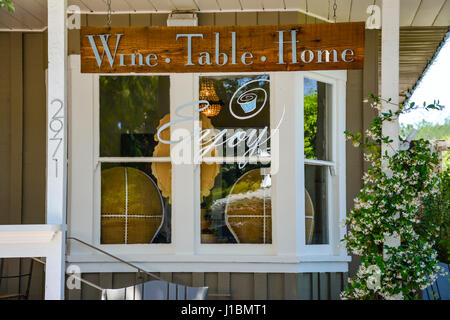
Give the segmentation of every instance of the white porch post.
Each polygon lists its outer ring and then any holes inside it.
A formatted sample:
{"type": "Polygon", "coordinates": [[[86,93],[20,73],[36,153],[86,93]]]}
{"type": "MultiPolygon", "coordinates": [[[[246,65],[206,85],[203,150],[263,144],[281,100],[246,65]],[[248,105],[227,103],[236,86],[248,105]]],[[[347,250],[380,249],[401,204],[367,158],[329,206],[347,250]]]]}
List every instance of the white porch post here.
{"type": "MultiPolygon", "coordinates": [[[[384,99],[392,99],[390,103],[383,103],[383,112],[387,112],[388,110],[397,111],[399,102],[399,39],[400,17],[400,0],[383,0],[382,7],[382,44],[381,67],[381,97],[384,99]]],[[[398,134],[399,130],[398,120],[384,123],[382,129],[383,135],[391,137],[393,141],[391,144],[392,149],[383,144],[382,146],[383,154],[386,149],[391,155],[399,146],[398,134]]]]}
{"type": "MultiPolygon", "coordinates": [[[[381,97],[386,100],[391,99],[391,103],[385,102],[382,103],[382,112],[387,112],[391,110],[394,112],[398,110],[399,98],[399,39],[400,17],[400,0],[383,0],[382,7],[382,44],[381,67],[381,97]]],[[[384,136],[389,136],[393,141],[390,145],[382,144],[382,155],[386,150],[390,156],[395,153],[399,147],[399,126],[398,119],[391,122],[387,122],[383,123],[382,132],[384,136]]],[[[390,234],[385,234],[384,244],[393,247],[399,246],[401,240],[399,236],[394,236],[390,234]]],[[[388,254],[384,254],[386,259],[388,254]]]]}
{"type": "Polygon", "coordinates": [[[66,89],[67,33],[66,26],[66,14],[67,0],[48,0],[48,85],[47,108],[47,169],[46,224],[61,225],[63,229],[55,235],[56,243],[47,259],[46,267],[45,294],[45,299],[64,299],[65,267],[65,245],[66,201],[66,166],[67,162],[66,125],[67,106],[66,89]]]}

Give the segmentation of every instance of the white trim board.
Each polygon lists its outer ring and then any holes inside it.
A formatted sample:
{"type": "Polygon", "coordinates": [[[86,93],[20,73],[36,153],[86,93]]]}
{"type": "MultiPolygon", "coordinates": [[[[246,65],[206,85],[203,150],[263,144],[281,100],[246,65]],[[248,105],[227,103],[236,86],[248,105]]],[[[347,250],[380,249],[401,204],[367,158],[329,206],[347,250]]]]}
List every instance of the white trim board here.
{"type": "MultiPolygon", "coordinates": [[[[162,269],[165,272],[224,272],[231,273],[235,272],[246,273],[307,273],[330,272],[348,272],[348,262],[322,262],[286,263],[255,263],[247,262],[237,265],[233,263],[216,262],[200,263],[193,262],[173,263],[169,262],[139,263],[139,267],[149,272],[161,272],[162,269]]],[[[136,272],[134,268],[118,263],[76,263],[80,268],[82,273],[87,273],[108,272],[136,272]]]]}

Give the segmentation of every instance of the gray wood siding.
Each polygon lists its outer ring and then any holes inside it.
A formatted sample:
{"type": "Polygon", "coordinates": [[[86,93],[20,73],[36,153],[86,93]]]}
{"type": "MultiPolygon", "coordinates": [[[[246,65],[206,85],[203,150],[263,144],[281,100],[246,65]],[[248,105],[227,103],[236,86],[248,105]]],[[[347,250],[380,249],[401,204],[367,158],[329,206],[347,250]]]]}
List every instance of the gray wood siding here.
{"type": "MultiPolygon", "coordinates": [[[[0,110],[0,167],[5,169],[0,174],[0,224],[33,223],[45,223],[46,108],[45,97],[45,71],[47,62],[47,33],[0,33],[0,110]]],[[[208,286],[211,293],[231,293],[231,297],[209,297],[212,299],[339,299],[339,293],[347,280],[347,274],[337,273],[268,274],[264,273],[206,273],[160,273],[162,277],[167,280],[194,286],[208,286]]],[[[377,40],[377,31],[367,31],[366,56],[364,70],[349,71],[347,86],[347,129],[363,131],[373,115],[362,103],[362,98],[369,93],[377,93],[377,40]]],[[[315,19],[299,13],[288,12],[208,13],[199,15],[199,25],[256,25],[307,23],[322,23],[315,19]]],[[[361,154],[349,144],[347,148],[347,207],[353,206],[353,200],[361,186],[361,172],[364,166],[361,154]]],[[[88,280],[106,288],[117,288],[134,284],[148,279],[139,279],[136,273],[98,273],[82,275],[88,280]]],[[[112,26],[125,26],[166,25],[167,14],[136,14],[134,15],[112,15],[112,26]]],[[[31,288],[31,299],[42,299],[44,295],[43,267],[36,263],[31,288]]],[[[99,292],[83,284],[80,290],[67,290],[66,299],[99,299],[99,292]]],[[[79,30],[69,30],[68,54],[80,54],[80,37],[79,30]]],[[[98,15],[82,15],[82,25],[91,26],[106,25],[106,16],[98,15]]],[[[28,262],[8,258],[5,273],[12,274],[21,268],[24,272],[28,262]]],[[[17,281],[3,281],[0,292],[17,291],[17,281]]]]}
{"type": "MultiPolygon", "coordinates": [[[[46,152],[46,98],[45,87],[46,47],[47,43],[45,33],[25,33],[13,32],[11,33],[0,33],[0,105],[0,165],[2,169],[0,175],[0,224],[34,224],[45,223],[45,174],[46,152]]],[[[30,298],[39,299],[43,297],[43,269],[41,265],[35,264],[30,292],[30,298]]],[[[27,272],[29,267],[29,259],[6,259],[3,273],[11,275],[27,272]]],[[[2,281],[0,292],[18,292],[19,283],[17,279],[2,281]]],[[[22,283],[22,289],[25,289],[26,281],[22,283]]]]}
{"type": "MultiPolygon", "coordinates": [[[[346,284],[348,273],[303,273],[299,274],[293,273],[160,273],[159,275],[167,281],[189,286],[208,286],[210,294],[230,294],[230,296],[209,296],[207,300],[308,300],[336,300],[346,284]]],[[[104,288],[121,288],[152,280],[146,276],[139,278],[137,273],[91,273],[82,275],[83,278],[104,288]]],[[[96,300],[101,298],[101,292],[82,283],[81,290],[66,290],[66,300],[96,300]]]]}

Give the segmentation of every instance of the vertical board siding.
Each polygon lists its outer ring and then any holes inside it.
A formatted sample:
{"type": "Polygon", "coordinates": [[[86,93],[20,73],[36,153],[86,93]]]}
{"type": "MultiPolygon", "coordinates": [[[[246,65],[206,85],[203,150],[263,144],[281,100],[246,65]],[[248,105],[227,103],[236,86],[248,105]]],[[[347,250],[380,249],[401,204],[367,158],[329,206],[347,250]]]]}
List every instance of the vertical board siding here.
{"type": "Polygon", "coordinates": [[[237,24],[237,14],[234,12],[227,12],[225,13],[216,13],[215,16],[215,25],[218,26],[232,26],[237,24]]]}
{"type": "Polygon", "coordinates": [[[342,278],[340,274],[338,273],[331,273],[330,276],[330,299],[332,300],[336,300],[340,299],[340,293],[342,289],[340,288],[342,287],[341,282],[342,278]]]}
{"type": "MultiPolygon", "coordinates": [[[[23,133],[22,129],[23,121],[23,60],[22,62],[23,49],[22,34],[11,33],[9,36],[9,46],[5,47],[9,52],[9,65],[5,67],[9,70],[9,102],[10,106],[9,113],[9,131],[7,135],[9,142],[9,153],[4,154],[9,158],[9,170],[4,172],[9,172],[9,199],[7,199],[9,206],[8,210],[4,212],[8,215],[8,224],[22,224],[22,161],[23,141],[22,137],[23,133]]],[[[8,259],[4,266],[8,273],[14,275],[19,274],[22,267],[22,259],[8,259]]],[[[14,292],[18,292],[21,285],[19,278],[4,279],[9,291],[13,287],[14,292]]],[[[6,119],[8,113],[5,116],[6,119]]]]}
{"type": "Polygon", "coordinates": [[[268,296],[268,291],[267,293],[268,285],[268,278],[266,273],[255,273],[253,277],[254,277],[253,281],[254,293],[254,299],[257,300],[267,300],[268,296]]]}
{"type": "MultiPolygon", "coordinates": [[[[365,37],[365,53],[363,71],[363,97],[367,98],[370,93],[378,97],[378,62],[379,40],[379,30],[366,30],[365,37]]],[[[378,111],[367,104],[363,104],[362,108],[363,112],[362,124],[363,128],[363,137],[366,137],[366,129],[369,129],[370,122],[378,115],[378,111]]],[[[364,171],[367,171],[369,163],[364,161],[364,171]]]]}
{"type": "Polygon", "coordinates": [[[268,274],[268,299],[271,300],[280,300],[284,298],[284,277],[282,273],[272,273],[268,274]]]}
{"type": "MultiPolygon", "coordinates": [[[[207,290],[211,293],[212,292],[217,293],[218,291],[218,274],[216,273],[215,273],[208,272],[204,273],[205,278],[204,279],[204,285],[208,287],[209,289],[207,290]]],[[[209,297],[206,299],[211,300],[216,300],[219,298],[217,297],[209,297]]]]}
{"type": "Polygon", "coordinates": [[[192,273],[192,286],[197,287],[201,287],[205,286],[205,278],[204,273],[200,272],[194,272],[196,273],[192,273]]]}
{"type": "Polygon", "coordinates": [[[23,202],[22,219],[22,223],[27,224],[40,224],[45,223],[45,217],[46,157],[46,96],[45,73],[47,56],[45,48],[47,44],[43,34],[35,33],[24,34],[23,41],[24,45],[23,68],[24,93],[23,140],[23,187],[22,196],[23,202]]]}
{"type": "Polygon", "coordinates": [[[319,273],[319,299],[322,300],[328,300],[329,298],[329,290],[330,286],[329,281],[329,273],[319,273]]]}
{"type": "Polygon", "coordinates": [[[100,273],[99,286],[103,288],[113,288],[113,273],[109,272],[104,272],[106,273],[100,273]]]}
{"type": "Polygon", "coordinates": [[[204,13],[198,15],[198,25],[201,26],[214,26],[215,24],[215,13],[204,13]]]}
{"type": "MultiPolygon", "coordinates": [[[[84,283],[81,283],[81,300],[99,300],[101,297],[101,292],[97,289],[90,286],[84,283]]],[[[92,283],[98,284],[100,279],[100,274],[98,273],[87,273],[82,275],[82,278],[92,283]]]]}
{"type": "MultiPolygon", "coordinates": [[[[0,167],[8,169],[0,171],[0,224],[8,224],[9,220],[10,184],[10,176],[9,172],[10,164],[10,128],[11,100],[10,64],[11,60],[10,55],[12,50],[0,50],[0,71],[0,114],[3,116],[0,116],[0,167]]],[[[11,35],[8,33],[0,33],[0,48],[9,48],[11,44],[11,35]]]]}
{"type": "Polygon", "coordinates": [[[320,297],[319,292],[320,290],[319,285],[320,287],[319,278],[319,273],[313,273],[312,272],[310,282],[311,280],[311,299],[314,300],[319,300],[320,297]]]}
{"type": "Polygon", "coordinates": [[[311,273],[303,273],[298,275],[298,298],[301,300],[311,300],[312,298],[312,283],[311,279],[312,275],[311,273]]]}
{"type": "Polygon", "coordinates": [[[259,12],[257,15],[257,24],[260,25],[274,25],[279,24],[279,13],[277,12],[259,12]]]}
{"type": "Polygon", "coordinates": [[[186,286],[192,286],[192,273],[184,273],[176,272],[178,273],[173,273],[173,276],[172,281],[175,283],[180,284],[186,286]]]}
{"type": "Polygon", "coordinates": [[[130,16],[130,26],[147,26],[151,25],[151,15],[149,14],[133,14],[131,15],[130,16]]]}
{"type": "MultiPolygon", "coordinates": [[[[10,224],[9,209],[10,211],[10,180],[11,142],[11,125],[10,121],[11,113],[11,75],[11,50],[0,50],[0,74],[0,160],[0,167],[5,169],[0,171],[0,224],[10,224]]],[[[0,48],[10,48],[12,42],[10,33],[0,33],[0,48]]],[[[9,259],[4,261],[3,270],[3,274],[10,274],[7,267],[17,263],[15,259],[9,259]]],[[[0,293],[7,292],[8,286],[12,286],[12,283],[2,280],[0,288],[0,293]]],[[[14,290],[18,287],[11,287],[9,288],[14,290]]]]}
{"type": "Polygon", "coordinates": [[[10,67],[10,93],[11,97],[10,124],[10,197],[10,206],[9,210],[10,220],[9,222],[15,224],[22,224],[22,166],[23,144],[23,63],[22,59],[23,55],[23,42],[21,33],[11,33],[10,56],[11,60],[10,67]]]}
{"type": "MultiPolygon", "coordinates": [[[[225,273],[218,273],[217,281],[218,281],[217,287],[217,291],[216,292],[220,294],[226,294],[231,293],[231,278],[230,273],[223,272],[225,273]]],[[[225,298],[228,299],[230,298],[225,298]]]]}
{"type": "MultiPolygon", "coordinates": [[[[229,292],[231,293],[231,299],[237,300],[250,299],[254,299],[254,276],[250,273],[231,273],[231,276],[228,272],[226,277],[232,281],[227,282],[225,286],[221,287],[219,293],[225,294],[229,292]]],[[[222,276],[219,274],[219,278],[222,276]]]]}
{"type": "Polygon", "coordinates": [[[258,25],[258,14],[255,12],[238,12],[236,16],[236,25],[243,26],[249,26],[258,25]]]}
{"type": "MultiPolygon", "coordinates": [[[[362,70],[347,70],[347,76],[346,97],[347,101],[346,112],[346,131],[363,132],[363,125],[362,121],[363,117],[363,88],[364,76],[362,70]]],[[[349,140],[346,143],[346,198],[346,206],[348,209],[354,206],[353,200],[357,195],[362,187],[362,174],[364,161],[362,152],[357,148],[355,148],[349,140]]],[[[359,257],[352,257],[352,260],[349,264],[349,269],[354,270],[359,263],[359,257]]]]}
{"type": "Polygon", "coordinates": [[[294,300],[298,299],[298,274],[292,273],[288,273],[284,274],[284,299],[287,300],[294,300]]]}
{"type": "MultiPolygon", "coordinates": [[[[178,273],[160,273],[161,277],[171,282],[188,286],[207,286],[211,295],[206,298],[209,300],[335,300],[339,300],[347,277],[347,273],[274,273],[270,274],[264,273],[178,273]]],[[[136,273],[90,273],[81,275],[83,278],[103,288],[121,288],[148,281],[154,280],[136,273]]],[[[97,300],[101,298],[101,291],[82,283],[81,290],[66,290],[66,300],[97,300]]]]}

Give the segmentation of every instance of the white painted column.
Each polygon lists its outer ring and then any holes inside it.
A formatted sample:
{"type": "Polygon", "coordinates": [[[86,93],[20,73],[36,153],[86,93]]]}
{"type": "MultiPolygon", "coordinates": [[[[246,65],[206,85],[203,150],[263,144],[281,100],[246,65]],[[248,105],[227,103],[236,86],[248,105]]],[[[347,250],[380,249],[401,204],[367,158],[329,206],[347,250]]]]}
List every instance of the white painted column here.
{"type": "Polygon", "coordinates": [[[273,242],[277,256],[297,256],[304,255],[305,237],[305,219],[304,166],[303,145],[304,141],[303,122],[303,79],[299,72],[277,72],[271,74],[270,92],[271,96],[271,129],[277,128],[281,119],[278,140],[271,139],[272,148],[276,148],[275,144],[278,143],[278,148],[271,151],[272,157],[272,168],[276,168],[277,172],[272,175],[272,186],[273,242]]]}
{"type": "MultiPolygon", "coordinates": [[[[200,201],[199,197],[200,183],[200,166],[192,163],[192,157],[194,153],[193,147],[191,144],[191,139],[187,138],[184,143],[175,144],[171,145],[172,160],[179,163],[172,162],[172,242],[174,246],[176,254],[185,255],[194,255],[196,238],[199,234],[199,220],[200,201]],[[177,157],[181,154],[186,156],[185,152],[190,149],[186,158],[182,159],[177,157]],[[182,145],[186,146],[186,149],[182,150],[182,145]]],[[[171,121],[176,121],[182,119],[182,117],[198,117],[198,112],[193,110],[199,107],[193,105],[183,108],[177,115],[177,109],[185,104],[192,104],[198,91],[198,85],[196,78],[193,74],[185,73],[187,74],[176,74],[171,77],[170,90],[170,99],[171,121]]],[[[194,132],[194,125],[192,121],[184,121],[171,125],[171,139],[175,141],[179,140],[181,136],[188,137],[194,132]]]]}
{"type": "MultiPolygon", "coordinates": [[[[390,103],[383,103],[383,112],[394,111],[398,111],[399,97],[399,39],[400,17],[400,0],[383,0],[382,7],[382,44],[381,67],[381,97],[384,99],[392,99],[390,103]]],[[[391,137],[394,141],[391,143],[392,149],[383,144],[382,148],[384,154],[385,149],[391,154],[398,149],[399,143],[398,137],[399,133],[399,125],[397,120],[390,122],[383,123],[383,135],[391,137]]]]}
{"type": "MultiPolygon", "coordinates": [[[[193,163],[172,164],[172,241],[174,248],[176,254],[185,255],[193,255],[196,250],[196,242],[200,242],[200,216],[199,212],[200,208],[200,166],[193,163]]],[[[197,77],[191,74],[179,74],[171,76],[170,91],[170,99],[171,121],[175,121],[180,119],[177,114],[177,110],[181,105],[192,103],[198,98],[199,87],[197,77]],[[190,84],[187,88],[186,84],[190,84]]],[[[192,14],[178,14],[174,15],[170,15],[167,21],[167,26],[198,26],[198,21],[197,16],[192,14]]],[[[190,134],[194,133],[194,127],[192,121],[184,121],[171,126],[171,136],[178,129],[190,134]]],[[[183,116],[198,118],[197,106],[193,105],[183,109],[180,113],[183,116]]],[[[194,150],[192,145],[191,154],[193,156],[194,150]]],[[[176,153],[173,149],[173,144],[170,151],[176,153]]],[[[179,136],[172,140],[179,140],[179,136]]]]}
{"type": "MultiPolygon", "coordinates": [[[[398,110],[399,98],[399,39],[400,17],[400,0],[383,0],[382,9],[382,53],[381,60],[381,97],[386,100],[391,99],[391,103],[383,102],[382,107],[382,112],[387,112],[391,110],[394,112],[398,110]]],[[[382,132],[384,136],[389,136],[393,141],[390,145],[382,144],[382,151],[383,155],[387,151],[389,155],[395,154],[399,147],[399,125],[398,119],[391,122],[387,122],[383,123],[382,132]]],[[[399,246],[401,241],[400,237],[394,236],[390,234],[385,235],[384,243],[391,247],[399,246]]]]}
{"type": "Polygon", "coordinates": [[[58,241],[48,257],[46,267],[45,299],[64,299],[65,259],[65,239],[66,207],[67,148],[66,139],[67,127],[66,122],[67,108],[66,79],[67,43],[66,14],[67,0],[48,0],[48,84],[47,107],[47,179],[46,224],[62,225],[62,231],[55,236],[58,241]]]}

